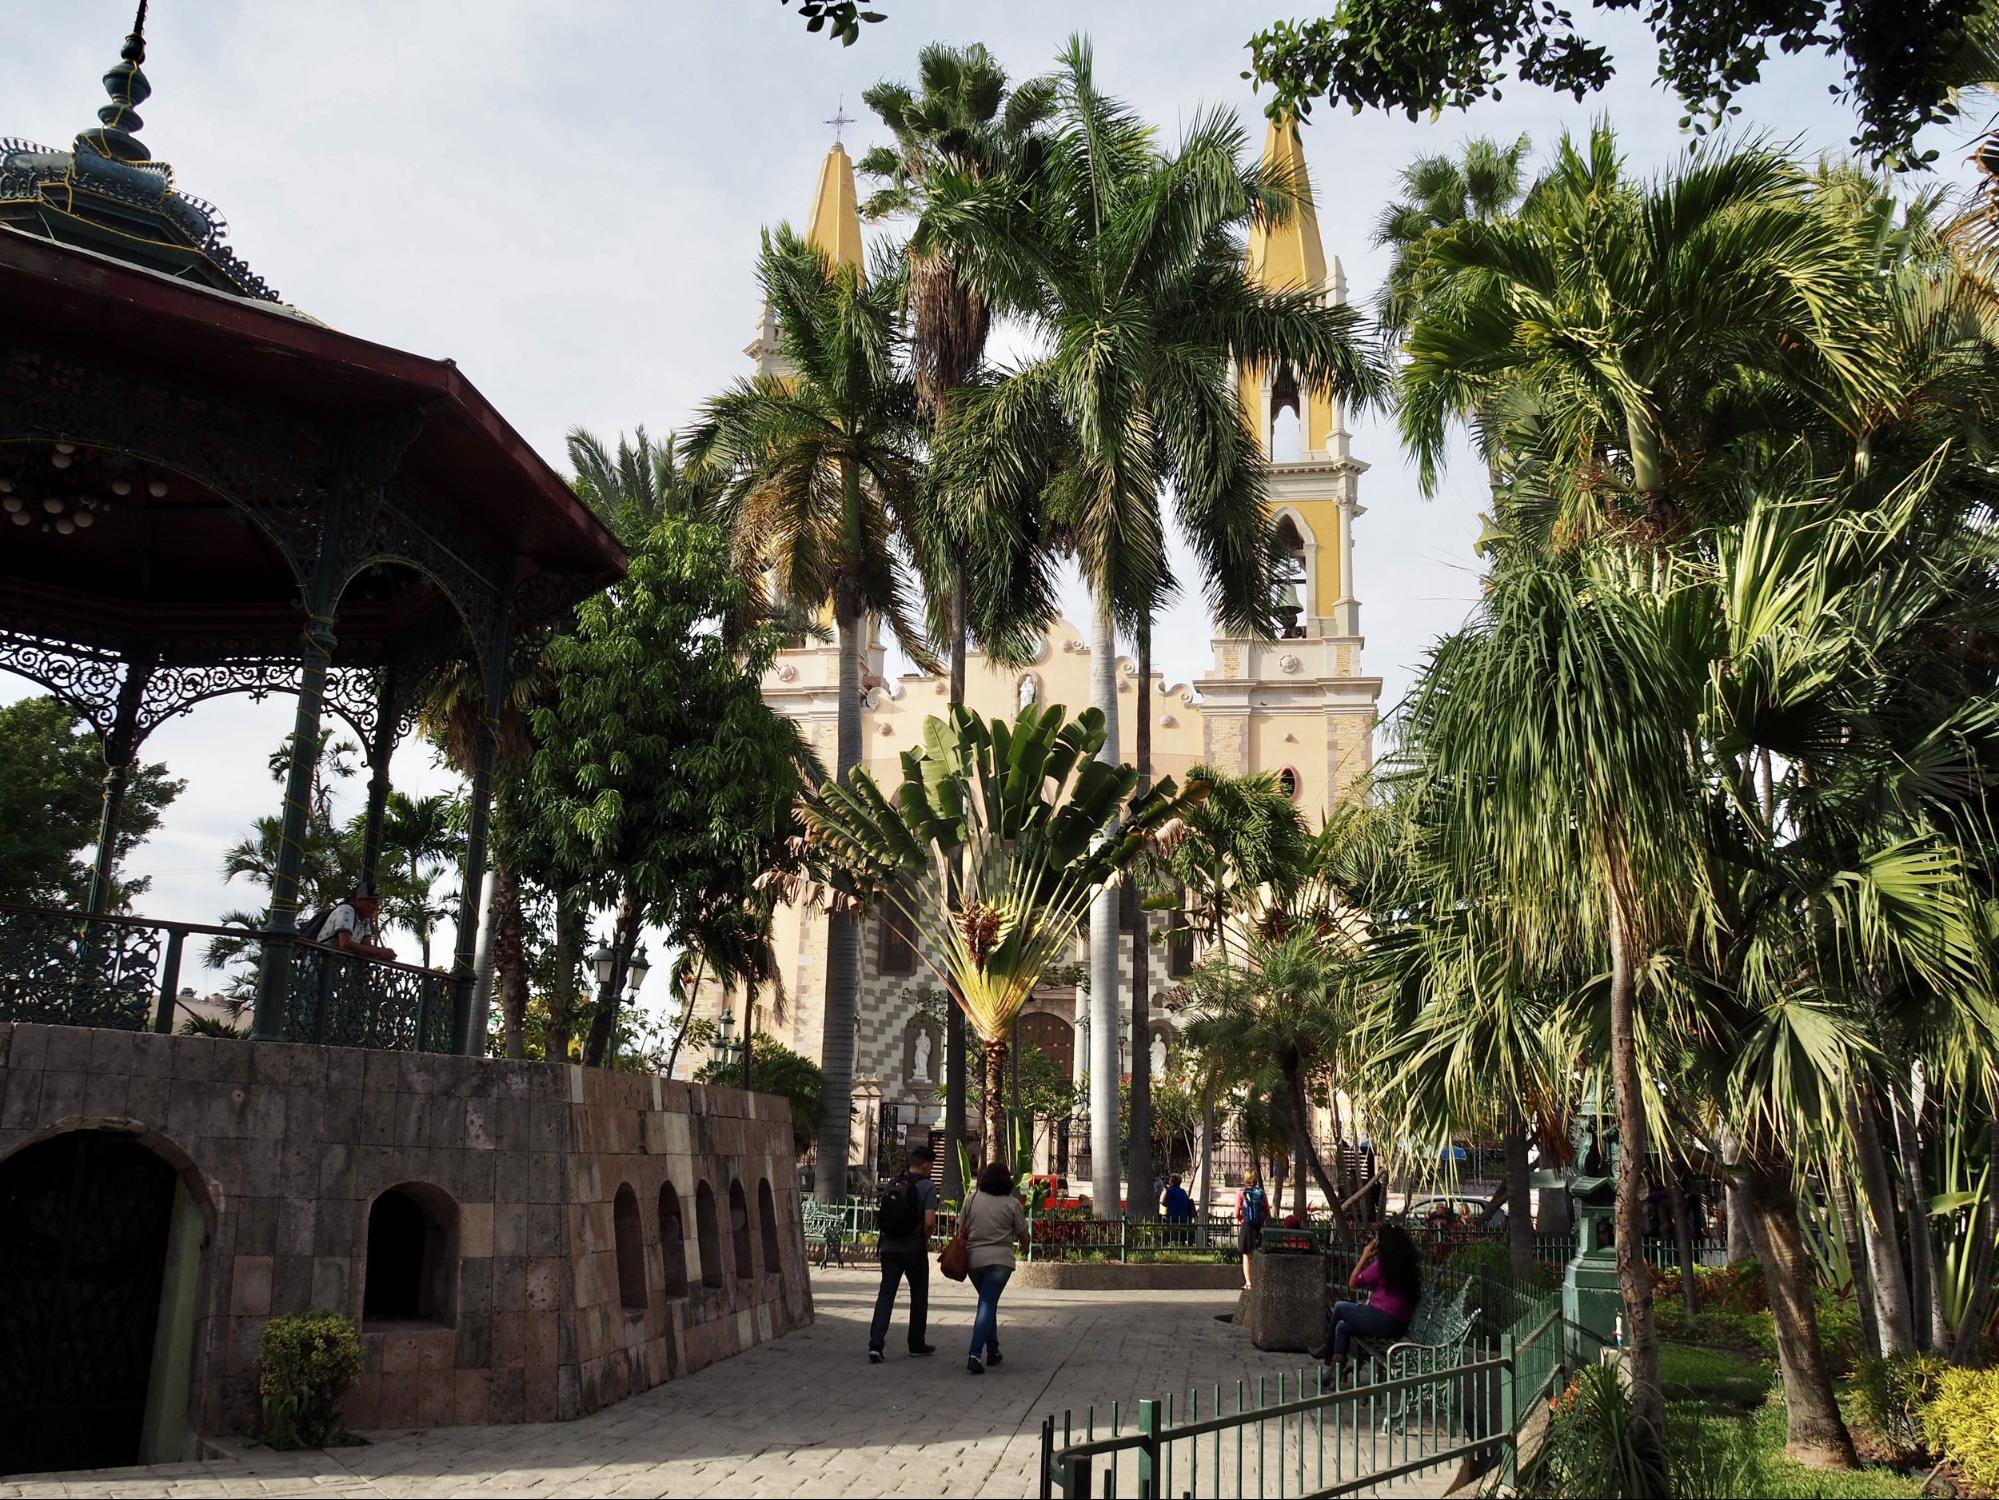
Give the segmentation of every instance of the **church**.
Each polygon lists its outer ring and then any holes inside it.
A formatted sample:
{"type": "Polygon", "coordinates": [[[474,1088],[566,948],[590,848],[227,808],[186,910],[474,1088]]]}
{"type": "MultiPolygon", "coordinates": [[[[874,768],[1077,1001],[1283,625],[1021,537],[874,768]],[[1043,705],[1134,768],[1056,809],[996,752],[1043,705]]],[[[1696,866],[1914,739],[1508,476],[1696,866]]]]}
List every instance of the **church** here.
{"type": "MultiPolygon", "coordinates": [[[[1165,665],[1151,685],[1153,774],[1181,778],[1194,766],[1274,774],[1312,825],[1369,769],[1381,680],[1364,675],[1353,544],[1364,463],[1352,456],[1346,413],[1335,393],[1302,386],[1282,369],[1241,372],[1241,399],[1272,463],[1267,497],[1291,550],[1278,639],[1216,636],[1208,662],[1165,665]]],[[[943,1125],[944,1023],[942,985],[886,914],[863,924],[852,1163],[886,1165],[943,1125]]],[[[1088,635],[1066,620],[1056,622],[1025,671],[993,667],[974,649],[968,661],[966,701],[974,713],[1009,716],[1031,701],[1082,708],[1090,702],[1088,635]]],[[[894,670],[878,638],[863,661],[865,766],[886,785],[900,777],[899,755],[920,742],[924,721],[946,708],[947,682],[942,675],[894,670]]],[[[759,1008],[758,1026],[809,1059],[821,1056],[827,920],[821,909],[781,910],[773,933],[788,1008],[781,1022],[759,1008]]],[[[809,641],[776,657],[762,684],[767,702],[797,721],[825,766],[835,763],[838,657],[834,644],[809,641]]],[[[1325,252],[1309,197],[1306,206],[1283,225],[1253,231],[1246,250],[1251,273],[1267,287],[1314,290],[1334,304],[1347,297],[1343,271],[1325,252]]],[[[1135,1045],[1163,1061],[1172,1048],[1174,994],[1198,958],[1191,939],[1155,913],[1149,1036],[1130,1037],[1129,946],[1124,945],[1121,1055],[1127,1072],[1135,1045]]],[[[852,161],[837,142],[823,161],[805,237],[836,263],[865,266],[852,161]]],[[[1038,990],[1023,1013],[1018,1035],[1074,1079],[1088,1061],[1088,999],[1067,982],[1038,990]]],[[[1078,1177],[1087,1171],[1087,1131],[1057,1120],[1041,1131],[1035,1169],[1078,1177]]],[[[1264,160],[1306,181],[1301,139],[1295,121],[1269,125],[1264,160]]],[[[1137,665],[1121,657],[1118,690],[1131,697],[1119,716],[1122,758],[1133,757],[1137,665]]],[[[764,373],[781,369],[769,309],[747,353],[764,373]]],[[[712,1017],[728,1002],[710,990],[699,1009],[712,1017]]]]}

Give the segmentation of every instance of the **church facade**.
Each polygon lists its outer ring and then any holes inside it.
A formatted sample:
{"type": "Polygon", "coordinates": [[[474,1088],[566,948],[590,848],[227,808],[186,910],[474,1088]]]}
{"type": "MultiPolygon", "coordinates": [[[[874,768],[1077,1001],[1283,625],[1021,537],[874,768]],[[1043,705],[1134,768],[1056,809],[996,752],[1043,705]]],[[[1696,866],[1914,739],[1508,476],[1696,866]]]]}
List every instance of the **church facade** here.
{"type": "MultiPolygon", "coordinates": [[[[1154,776],[1182,779],[1193,766],[1275,774],[1313,826],[1370,766],[1380,680],[1364,675],[1354,564],[1354,531],[1365,464],[1353,457],[1342,404],[1333,393],[1299,385],[1286,370],[1241,371],[1244,408],[1272,461],[1267,500],[1291,549],[1278,639],[1215,637],[1208,662],[1166,665],[1151,681],[1151,748],[1154,776]]],[[[864,920],[856,1067],[853,1162],[893,1161],[897,1147],[943,1125],[943,985],[885,915],[864,920]]],[[[999,669],[974,650],[968,660],[966,702],[977,714],[1011,716],[1025,703],[1060,704],[1078,712],[1090,702],[1088,634],[1062,619],[1048,633],[1025,669],[999,669]]],[[[943,676],[895,670],[878,640],[864,659],[864,764],[885,785],[899,778],[901,753],[920,743],[925,719],[945,711],[948,686],[943,676]]],[[[776,1025],[760,1006],[757,1025],[810,1059],[821,1056],[827,923],[823,910],[781,910],[775,932],[788,1014],[776,1025]]],[[[835,764],[838,647],[809,641],[776,657],[762,684],[767,702],[797,721],[825,766],[835,764]]],[[[1276,229],[1253,232],[1247,251],[1252,273],[1271,287],[1306,288],[1337,304],[1347,296],[1342,268],[1325,254],[1310,206],[1276,229]]],[[[1170,1049],[1175,1020],[1170,1003],[1198,955],[1154,913],[1149,1036],[1130,1036],[1130,947],[1122,944],[1120,1055],[1128,1072],[1135,1045],[1160,1058],[1170,1049]]],[[[1088,1004],[1070,983],[1038,990],[1023,1016],[1020,1035],[1076,1078],[1087,1065],[1088,1004]]],[[[806,237],[839,263],[863,263],[852,163],[837,144],[823,163],[806,237]]],[[[1076,1173],[1088,1132],[1050,1128],[1037,1152],[1037,1168],[1076,1173]]],[[[1135,751],[1137,666],[1122,656],[1118,663],[1120,752],[1128,761],[1135,751]]],[[[1265,158],[1303,177],[1302,147],[1295,123],[1269,127],[1265,158]]],[[[768,312],[748,353],[764,371],[781,370],[768,312]]],[[[698,1005],[713,1017],[728,1000],[711,992],[698,1005]]]]}

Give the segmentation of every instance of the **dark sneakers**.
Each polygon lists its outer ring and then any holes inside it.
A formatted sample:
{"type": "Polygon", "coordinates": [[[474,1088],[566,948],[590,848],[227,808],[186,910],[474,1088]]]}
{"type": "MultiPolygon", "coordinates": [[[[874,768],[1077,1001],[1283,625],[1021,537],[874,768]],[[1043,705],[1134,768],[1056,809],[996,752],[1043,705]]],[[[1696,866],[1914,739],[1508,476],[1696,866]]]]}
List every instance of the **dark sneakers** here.
{"type": "Polygon", "coordinates": [[[934,1345],[925,1344],[919,1347],[912,1347],[909,1352],[912,1357],[922,1357],[934,1354],[936,1350],[934,1345]]]}
{"type": "Polygon", "coordinates": [[[991,1351],[985,1358],[984,1362],[987,1367],[996,1367],[1003,1363],[1003,1355],[998,1351],[991,1351]]]}
{"type": "Polygon", "coordinates": [[[884,1358],[884,1354],[882,1350],[871,1347],[868,1351],[868,1359],[871,1364],[879,1364],[883,1362],[884,1358]]]}
{"type": "Polygon", "coordinates": [[[985,1371],[985,1366],[977,1356],[969,1356],[967,1362],[967,1372],[974,1375],[982,1375],[985,1371]]]}

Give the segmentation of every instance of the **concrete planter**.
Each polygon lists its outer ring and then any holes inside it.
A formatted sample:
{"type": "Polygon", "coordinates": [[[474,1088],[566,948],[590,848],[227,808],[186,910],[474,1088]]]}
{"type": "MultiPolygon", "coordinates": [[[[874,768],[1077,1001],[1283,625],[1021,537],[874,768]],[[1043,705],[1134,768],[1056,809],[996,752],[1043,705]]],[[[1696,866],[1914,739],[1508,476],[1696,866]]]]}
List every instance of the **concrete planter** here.
{"type": "Polygon", "coordinates": [[[1238,1290],[1241,1285],[1240,1265],[1077,1263],[1057,1261],[1032,1262],[1019,1262],[1009,1284],[1010,1288],[1089,1291],[1238,1290]]]}

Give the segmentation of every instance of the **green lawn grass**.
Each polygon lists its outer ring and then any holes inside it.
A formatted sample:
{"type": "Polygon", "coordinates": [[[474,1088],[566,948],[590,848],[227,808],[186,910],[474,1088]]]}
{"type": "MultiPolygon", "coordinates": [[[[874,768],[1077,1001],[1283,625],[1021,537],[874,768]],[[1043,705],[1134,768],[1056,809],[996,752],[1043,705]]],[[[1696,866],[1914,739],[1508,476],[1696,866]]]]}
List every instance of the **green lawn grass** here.
{"type": "Polygon", "coordinates": [[[1687,1400],[1750,1408],[1761,1405],[1771,1388],[1775,1374],[1769,1365],[1746,1352],[1685,1344],[1663,1343],[1660,1351],[1662,1385],[1668,1401],[1687,1400]]]}
{"type": "Polygon", "coordinates": [[[1846,1473],[1806,1468],[1784,1457],[1785,1415],[1780,1396],[1773,1393],[1764,1405],[1749,1413],[1732,1404],[1668,1399],[1668,1447],[1675,1480],[1674,1493],[1682,1500],[1717,1500],[1730,1496],[1765,1496],[1777,1500],[1915,1500],[1924,1493],[1921,1481],[1891,1468],[1873,1466],[1846,1473]]]}

